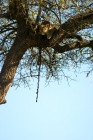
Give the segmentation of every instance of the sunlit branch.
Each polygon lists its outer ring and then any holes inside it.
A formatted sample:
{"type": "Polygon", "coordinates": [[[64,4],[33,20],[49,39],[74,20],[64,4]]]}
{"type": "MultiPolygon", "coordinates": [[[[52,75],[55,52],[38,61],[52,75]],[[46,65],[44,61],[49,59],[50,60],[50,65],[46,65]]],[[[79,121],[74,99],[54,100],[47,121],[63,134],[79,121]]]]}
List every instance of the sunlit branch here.
{"type": "Polygon", "coordinates": [[[79,14],[70,18],[68,21],[61,25],[57,32],[55,33],[50,41],[50,46],[54,46],[57,44],[55,43],[60,43],[60,41],[64,38],[65,38],[70,34],[72,34],[78,32],[78,31],[83,29],[87,26],[91,25],[93,22],[93,11],[89,12],[87,12],[85,13],[79,14]]]}

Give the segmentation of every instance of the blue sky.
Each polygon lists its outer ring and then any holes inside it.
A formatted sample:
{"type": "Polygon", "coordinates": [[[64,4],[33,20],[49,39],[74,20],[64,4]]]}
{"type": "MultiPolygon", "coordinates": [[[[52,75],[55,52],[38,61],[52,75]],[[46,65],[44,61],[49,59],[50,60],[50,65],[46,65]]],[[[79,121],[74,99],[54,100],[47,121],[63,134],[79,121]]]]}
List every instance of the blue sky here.
{"type": "Polygon", "coordinates": [[[39,99],[37,103],[35,102],[36,98],[36,82],[34,82],[32,87],[30,91],[29,88],[25,88],[21,87],[16,90],[14,89],[16,88],[11,88],[8,93],[6,98],[7,100],[7,104],[3,105],[0,106],[0,140],[93,140],[93,74],[90,74],[88,78],[85,77],[87,76],[83,73],[77,75],[76,81],[70,81],[70,87],[67,82],[63,77],[63,81],[59,83],[55,82],[50,83],[46,88],[44,79],[41,79],[40,86],[39,95],[39,99]]]}

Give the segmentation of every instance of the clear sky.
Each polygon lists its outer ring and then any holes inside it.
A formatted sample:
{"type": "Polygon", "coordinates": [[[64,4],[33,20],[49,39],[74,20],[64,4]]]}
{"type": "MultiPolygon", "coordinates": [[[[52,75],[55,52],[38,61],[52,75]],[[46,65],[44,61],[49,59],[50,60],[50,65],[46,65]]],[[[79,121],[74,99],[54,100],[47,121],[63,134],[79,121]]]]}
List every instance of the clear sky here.
{"type": "Polygon", "coordinates": [[[35,81],[34,84],[31,89],[20,87],[16,91],[14,87],[10,89],[6,98],[7,100],[7,104],[3,105],[0,106],[0,140],[93,140],[93,74],[91,74],[87,79],[85,74],[82,73],[77,75],[76,81],[70,81],[70,87],[67,82],[63,77],[62,83],[58,84],[57,82],[53,82],[48,85],[50,86],[45,87],[45,83],[44,79],[41,80],[39,94],[39,99],[37,103],[35,102],[36,98],[36,85],[35,81]]]}

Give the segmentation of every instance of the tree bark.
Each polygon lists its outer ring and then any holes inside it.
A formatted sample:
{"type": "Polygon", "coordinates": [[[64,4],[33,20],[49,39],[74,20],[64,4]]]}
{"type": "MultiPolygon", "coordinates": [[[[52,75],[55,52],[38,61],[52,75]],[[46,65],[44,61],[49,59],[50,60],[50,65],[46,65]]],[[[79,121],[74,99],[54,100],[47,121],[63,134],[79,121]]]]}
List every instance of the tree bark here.
{"type": "Polygon", "coordinates": [[[25,30],[24,26],[21,25],[18,29],[17,35],[15,40],[9,52],[6,57],[5,61],[0,74],[0,104],[2,104],[6,102],[5,97],[8,90],[11,85],[15,74],[20,61],[21,60],[23,55],[29,47],[29,45],[31,45],[29,42],[28,44],[29,40],[30,39],[26,38],[25,33],[24,35],[25,30]]]}
{"type": "Polygon", "coordinates": [[[65,22],[65,23],[61,25],[59,29],[50,40],[49,42],[50,46],[55,47],[53,46],[57,46],[55,45],[61,42],[59,41],[63,41],[61,40],[68,38],[70,35],[75,34],[80,30],[84,29],[88,26],[92,24],[93,24],[93,9],[92,11],[76,15],[77,16],[74,16],[65,22]]]}

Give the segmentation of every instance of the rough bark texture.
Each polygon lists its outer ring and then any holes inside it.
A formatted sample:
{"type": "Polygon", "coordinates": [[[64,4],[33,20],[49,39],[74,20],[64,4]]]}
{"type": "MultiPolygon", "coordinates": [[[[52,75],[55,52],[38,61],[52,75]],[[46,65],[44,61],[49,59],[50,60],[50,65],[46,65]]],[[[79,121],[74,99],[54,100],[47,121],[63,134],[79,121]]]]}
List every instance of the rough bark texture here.
{"type": "Polygon", "coordinates": [[[23,29],[21,24],[21,26],[22,32],[19,27],[18,31],[19,30],[15,40],[12,47],[11,48],[7,56],[3,66],[2,70],[0,74],[0,104],[3,103],[5,103],[5,97],[8,90],[11,85],[15,74],[19,63],[23,55],[28,48],[26,47],[28,47],[27,40],[25,37],[25,35],[23,35],[24,27],[23,29]]]}

